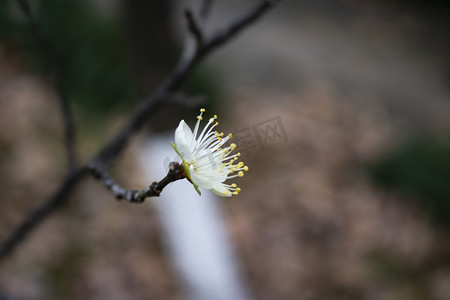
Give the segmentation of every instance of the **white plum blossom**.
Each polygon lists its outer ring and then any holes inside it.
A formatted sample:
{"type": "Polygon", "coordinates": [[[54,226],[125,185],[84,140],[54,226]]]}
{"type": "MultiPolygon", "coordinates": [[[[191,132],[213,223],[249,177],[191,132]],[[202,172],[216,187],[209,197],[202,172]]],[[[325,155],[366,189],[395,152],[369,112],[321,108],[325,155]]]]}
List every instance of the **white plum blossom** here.
{"type": "Polygon", "coordinates": [[[180,157],[188,179],[193,185],[197,192],[200,194],[199,187],[209,190],[215,194],[224,197],[230,197],[239,193],[241,189],[234,183],[230,184],[223,183],[228,179],[244,176],[244,171],[248,171],[248,167],[242,162],[234,164],[240,155],[240,153],[232,154],[236,147],[233,142],[228,146],[223,145],[232,137],[231,133],[224,137],[224,134],[213,130],[218,124],[216,115],[210,119],[199,135],[198,135],[200,123],[203,119],[203,114],[206,110],[201,108],[193,133],[184,120],[181,120],[175,132],[175,142],[171,144],[180,157]]]}

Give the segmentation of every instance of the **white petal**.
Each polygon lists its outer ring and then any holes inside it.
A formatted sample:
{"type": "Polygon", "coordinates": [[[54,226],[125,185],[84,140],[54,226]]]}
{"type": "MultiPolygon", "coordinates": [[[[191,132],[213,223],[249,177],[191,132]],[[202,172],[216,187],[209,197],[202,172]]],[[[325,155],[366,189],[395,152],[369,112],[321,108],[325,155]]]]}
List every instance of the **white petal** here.
{"type": "Polygon", "coordinates": [[[183,157],[185,160],[190,161],[193,148],[192,145],[193,134],[191,130],[184,120],[181,120],[175,132],[175,144],[179,152],[183,157]]]}
{"type": "Polygon", "coordinates": [[[209,189],[214,185],[214,181],[209,178],[210,177],[204,176],[202,175],[197,172],[194,171],[194,167],[191,165],[189,169],[190,177],[193,182],[194,183],[200,187],[204,188],[205,189],[209,189]]]}
{"type": "Polygon", "coordinates": [[[219,196],[224,197],[231,197],[232,195],[232,194],[223,184],[217,183],[219,184],[215,184],[210,190],[210,191],[219,196]]]}

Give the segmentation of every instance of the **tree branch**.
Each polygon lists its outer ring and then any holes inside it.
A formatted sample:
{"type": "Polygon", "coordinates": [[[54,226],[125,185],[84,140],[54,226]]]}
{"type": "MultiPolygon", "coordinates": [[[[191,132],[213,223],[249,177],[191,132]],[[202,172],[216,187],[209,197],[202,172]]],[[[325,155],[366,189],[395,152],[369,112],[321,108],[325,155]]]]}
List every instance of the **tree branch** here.
{"type": "Polygon", "coordinates": [[[104,184],[106,188],[110,190],[116,198],[116,199],[120,200],[124,199],[130,202],[135,203],[141,203],[148,197],[152,197],[159,196],[163,189],[170,183],[187,177],[184,169],[179,163],[175,162],[171,162],[169,166],[169,170],[166,176],[162,180],[158,182],[154,182],[142,190],[138,190],[126,189],[122,187],[112,178],[109,175],[106,171],[97,169],[93,166],[88,167],[92,173],[94,177],[100,180],[104,184]]]}
{"type": "Polygon", "coordinates": [[[203,46],[204,34],[199,22],[194,14],[190,10],[186,10],[185,12],[185,16],[187,21],[188,26],[188,30],[189,30],[195,39],[197,47],[200,48],[203,46]]]}
{"type": "MultiPolygon", "coordinates": [[[[89,161],[85,166],[81,167],[70,173],[51,197],[24,220],[22,224],[17,227],[0,247],[0,260],[4,258],[14,250],[21,241],[27,237],[32,230],[55,210],[67,202],[68,196],[73,189],[80,181],[89,169],[106,170],[109,165],[126,147],[130,139],[144,124],[152,112],[171,96],[183,81],[202,60],[217,48],[229,41],[245,28],[257,19],[276,3],[281,0],[272,1],[266,0],[260,2],[246,14],[236,20],[223,30],[215,34],[209,39],[204,41],[201,47],[197,47],[191,55],[182,55],[173,71],[160,86],[154,94],[142,100],[126,123],[89,161]]],[[[137,192],[138,196],[131,196],[130,199],[137,199],[158,195],[164,187],[180,175],[170,175],[170,170],[168,175],[159,182],[155,182],[144,190],[137,192]]],[[[114,189],[113,194],[122,194],[126,200],[127,190],[122,188],[104,172],[99,172],[99,177],[110,190],[114,189]]],[[[73,140],[71,130],[70,111],[66,120],[66,131],[68,140],[73,140]]],[[[26,0],[17,0],[27,15],[31,13],[26,0]]],[[[49,45],[44,36],[38,34],[44,45],[49,45]]],[[[33,20],[35,31],[41,32],[33,20]]],[[[61,103],[67,103],[66,98],[62,97],[61,103]]]]}
{"type": "Polygon", "coordinates": [[[254,22],[275,5],[283,0],[265,0],[259,2],[254,8],[250,10],[244,15],[240,18],[231,23],[232,24],[220,32],[217,32],[209,41],[204,47],[204,51],[209,52],[217,47],[222,45],[230,40],[230,38],[234,37],[250,24],[254,22]]]}
{"type": "Polygon", "coordinates": [[[74,172],[76,167],[75,133],[75,128],[73,120],[72,112],[70,107],[66,89],[65,87],[61,70],[57,61],[57,57],[53,47],[50,41],[42,31],[38,23],[32,13],[28,0],[16,0],[27,19],[30,30],[36,38],[40,48],[48,66],[50,74],[56,88],[58,95],[59,104],[62,116],[62,120],[64,124],[64,133],[67,156],[67,165],[69,173],[74,172]]]}

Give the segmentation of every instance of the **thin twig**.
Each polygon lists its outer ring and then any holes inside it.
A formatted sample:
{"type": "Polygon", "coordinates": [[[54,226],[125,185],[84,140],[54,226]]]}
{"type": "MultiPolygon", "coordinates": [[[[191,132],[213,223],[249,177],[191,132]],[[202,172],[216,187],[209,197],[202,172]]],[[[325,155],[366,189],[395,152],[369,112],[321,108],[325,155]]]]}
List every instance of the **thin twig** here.
{"type": "Polygon", "coordinates": [[[275,5],[282,1],[280,0],[265,0],[259,2],[254,8],[250,10],[244,15],[239,19],[236,20],[229,26],[222,31],[215,34],[205,45],[203,50],[207,52],[211,51],[215,48],[229,41],[230,38],[235,36],[250,24],[254,22],[262,16],[266,12],[275,5]]]}
{"type": "Polygon", "coordinates": [[[188,28],[188,29],[192,34],[195,39],[197,45],[197,49],[203,46],[203,42],[204,36],[202,29],[199,22],[194,14],[190,10],[186,10],[185,12],[185,16],[187,20],[188,28]]]}
{"type": "MultiPolygon", "coordinates": [[[[21,241],[25,239],[32,230],[55,210],[59,207],[66,203],[69,194],[86,173],[90,166],[94,166],[99,170],[106,170],[108,166],[124,149],[127,145],[130,139],[143,125],[149,118],[151,113],[165,101],[176,90],[186,77],[190,75],[193,69],[203,59],[217,48],[229,41],[234,37],[243,29],[257,19],[271,7],[280,0],[274,1],[265,0],[261,2],[243,16],[230,24],[226,29],[215,34],[208,40],[204,42],[202,47],[197,48],[193,55],[189,56],[182,56],[173,71],[160,86],[153,95],[142,100],[121,130],[106,143],[101,148],[96,155],[93,156],[86,165],[75,170],[64,180],[54,194],[43,204],[26,218],[22,224],[17,227],[0,247],[0,260],[4,258],[14,250],[21,241]]],[[[171,180],[167,176],[163,180],[159,182],[162,186],[153,188],[156,191],[162,190],[171,180]]],[[[26,0],[17,0],[21,3],[27,3],[26,0]]]]}
{"type": "Polygon", "coordinates": [[[47,63],[52,79],[54,82],[58,95],[59,104],[62,116],[62,120],[64,124],[64,133],[67,156],[68,173],[74,172],[76,167],[75,135],[75,128],[71,109],[61,70],[53,47],[50,41],[44,33],[32,13],[28,0],[17,0],[18,3],[22,11],[26,17],[31,31],[35,36],[38,41],[38,44],[47,63]]]}
{"type": "Polygon", "coordinates": [[[148,197],[155,197],[159,196],[162,191],[169,183],[185,178],[186,174],[184,169],[179,163],[175,162],[171,162],[169,166],[169,170],[166,176],[162,180],[158,182],[154,182],[142,190],[126,189],[120,186],[106,171],[98,169],[91,165],[89,168],[95,178],[99,179],[104,184],[107,189],[109,189],[118,200],[126,200],[133,203],[141,203],[148,197]]]}

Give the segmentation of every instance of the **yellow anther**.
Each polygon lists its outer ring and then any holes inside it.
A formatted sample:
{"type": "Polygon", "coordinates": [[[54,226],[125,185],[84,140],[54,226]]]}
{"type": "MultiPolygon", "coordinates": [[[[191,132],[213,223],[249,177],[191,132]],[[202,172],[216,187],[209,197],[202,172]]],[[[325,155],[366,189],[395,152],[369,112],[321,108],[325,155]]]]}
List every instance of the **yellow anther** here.
{"type": "Polygon", "coordinates": [[[239,152],[235,155],[237,155],[237,157],[241,156],[241,154],[239,152]]]}
{"type": "Polygon", "coordinates": [[[243,162],[239,162],[237,165],[238,168],[242,168],[244,165],[244,163],[243,162]]]}
{"type": "Polygon", "coordinates": [[[243,171],[239,171],[238,174],[239,177],[243,177],[244,175],[243,171]]]}
{"type": "Polygon", "coordinates": [[[205,110],[206,109],[202,108],[201,107],[200,112],[204,113],[202,112],[205,112],[205,110]]]}
{"type": "Polygon", "coordinates": [[[199,116],[197,116],[198,121],[199,120],[203,120],[203,118],[200,114],[199,116]]]}
{"type": "Polygon", "coordinates": [[[222,133],[221,131],[220,136],[223,137],[224,135],[223,131],[222,133]]]}
{"type": "Polygon", "coordinates": [[[217,119],[217,115],[213,115],[215,116],[212,118],[217,119]]]}
{"type": "Polygon", "coordinates": [[[215,120],[212,118],[211,118],[209,119],[209,123],[211,123],[215,120]]]}
{"type": "Polygon", "coordinates": [[[236,144],[232,143],[230,146],[230,147],[232,151],[236,148],[236,144]]]}
{"type": "Polygon", "coordinates": [[[229,153],[229,150],[224,150],[224,153],[227,154],[229,153]]]}
{"type": "Polygon", "coordinates": [[[222,141],[222,138],[219,136],[216,138],[220,141],[222,141]]]}
{"type": "Polygon", "coordinates": [[[215,123],[216,127],[219,123],[217,122],[215,123]]]}
{"type": "Polygon", "coordinates": [[[233,183],[230,185],[234,188],[236,188],[238,186],[234,183],[233,183]]]}
{"type": "Polygon", "coordinates": [[[238,195],[238,192],[234,192],[231,194],[238,195]]]}
{"type": "Polygon", "coordinates": [[[236,187],[236,192],[240,192],[241,190],[242,189],[238,187],[237,189],[236,187]]]}
{"type": "Polygon", "coordinates": [[[229,133],[228,136],[230,138],[232,138],[232,133],[229,133]]]}
{"type": "Polygon", "coordinates": [[[249,170],[248,166],[244,166],[243,170],[244,168],[244,171],[248,171],[249,170]]]}
{"type": "Polygon", "coordinates": [[[214,134],[217,138],[219,135],[220,134],[216,131],[215,130],[214,134]]]}

